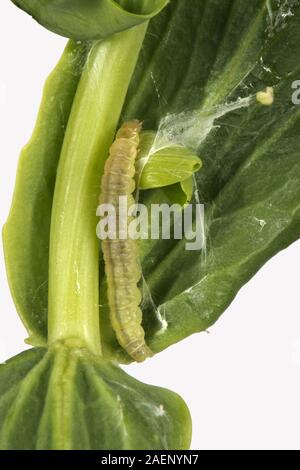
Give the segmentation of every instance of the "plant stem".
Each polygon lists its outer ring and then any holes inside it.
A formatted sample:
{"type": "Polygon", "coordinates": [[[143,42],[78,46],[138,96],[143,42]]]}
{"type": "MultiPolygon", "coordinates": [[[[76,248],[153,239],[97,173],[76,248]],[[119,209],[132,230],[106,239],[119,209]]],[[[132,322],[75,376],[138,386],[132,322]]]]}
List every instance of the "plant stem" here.
{"type": "Polygon", "coordinates": [[[87,347],[95,354],[101,354],[99,315],[99,241],[96,235],[96,227],[97,223],[96,212],[104,163],[108,155],[109,148],[113,140],[126,94],[137,60],[147,27],[147,23],[113,36],[107,40],[94,43],[88,56],[72,109],[66,132],[58,169],[52,214],[49,271],[49,344],[62,340],[70,340],[83,347],[87,347]]]}

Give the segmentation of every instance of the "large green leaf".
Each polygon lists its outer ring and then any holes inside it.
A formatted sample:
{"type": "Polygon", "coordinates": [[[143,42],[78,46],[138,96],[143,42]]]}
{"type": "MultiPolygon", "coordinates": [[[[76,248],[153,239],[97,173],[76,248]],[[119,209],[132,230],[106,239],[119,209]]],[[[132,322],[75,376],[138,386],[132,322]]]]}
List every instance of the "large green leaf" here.
{"type": "Polygon", "coordinates": [[[60,345],[51,350],[36,349],[28,351],[12,359],[0,367],[0,449],[5,450],[90,450],[185,449],[189,448],[191,436],[191,426],[190,415],[184,402],[178,395],[167,390],[143,384],[128,376],[117,366],[94,357],[85,351],[60,345]]]}
{"type": "Polygon", "coordinates": [[[77,40],[90,40],[101,39],[116,33],[130,28],[148,20],[160,12],[161,9],[167,4],[169,0],[12,0],[15,5],[21,8],[28,13],[41,24],[50,30],[63,36],[77,40]]]}
{"type": "MultiPolygon", "coordinates": [[[[123,112],[122,119],[140,118],[146,129],[156,130],[167,113],[191,123],[199,145],[197,150],[203,161],[203,168],[196,178],[198,195],[206,205],[207,248],[205,252],[186,252],[185,241],[145,241],[140,245],[144,279],[144,323],[150,345],[157,352],[188,335],[205,329],[217,319],[241,288],[269,258],[300,236],[300,172],[299,153],[300,110],[291,101],[291,85],[299,72],[298,50],[300,43],[300,1],[228,0],[172,0],[167,8],[151,22],[123,112]],[[253,99],[244,107],[226,105],[253,94],[267,86],[275,86],[274,106],[264,107],[253,99]]],[[[26,172],[20,172],[14,206],[19,208],[6,230],[15,231],[17,216],[27,207],[31,214],[29,229],[12,239],[6,252],[8,267],[20,266],[20,274],[27,272],[24,282],[10,270],[10,283],[21,315],[31,331],[46,338],[47,291],[47,273],[50,214],[55,171],[63,134],[58,125],[52,136],[45,133],[43,140],[45,147],[55,141],[55,149],[47,156],[44,151],[27,161],[27,170],[34,180],[33,170],[35,158],[42,169],[40,181],[52,181],[46,201],[34,195],[22,201],[23,190],[26,186],[26,172]],[[41,212],[46,229],[39,233],[30,228],[38,225],[41,212]],[[42,265],[41,271],[30,267],[42,265]],[[17,250],[17,257],[13,257],[13,250],[17,250]]],[[[117,344],[109,322],[102,262],[100,265],[102,280],[100,292],[102,340],[106,354],[119,356],[120,360],[126,360],[117,344]]],[[[141,192],[142,201],[147,204],[168,201],[169,194],[161,189],[141,192]]],[[[41,113],[43,125],[57,118],[58,107],[45,116],[41,113]]],[[[76,76],[63,90],[76,90],[76,76]]],[[[33,142],[41,137],[38,131],[33,142]]],[[[84,61],[85,51],[79,53],[84,61]]]]}
{"type": "MultiPolygon", "coordinates": [[[[150,341],[153,348],[158,350],[195,332],[204,330],[213,324],[233,299],[238,291],[268,259],[300,236],[300,165],[299,161],[300,139],[300,108],[294,105],[291,100],[292,84],[299,74],[299,64],[296,51],[300,44],[299,26],[300,22],[299,2],[289,2],[287,22],[287,11],[273,11],[271,25],[270,10],[262,10],[263,2],[250,2],[248,8],[256,12],[253,21],[247,20],[247,26],[244,31],[242,15],[247,18],[247,9],[244,2],[230,2],[231,8],[218,52],[209,71],[200,96],[202,107],[210,107],[254,93],[266,85],[275,85],[275,103],[270,109],[254,103],[249,107],[227,115],[216,121],[215,127],[199,148],[204,165],[196,180],[201,200],[206,204],[207,251],[199,253],[185,251],[184,242],[177,245],[167,254],[154,251],[154,259],[148,261],[149,270],[146,274],[150,291],[154,292],[159,315],[154,311],[152,327],[157,317],[163,317],[164,322],[160,327],[158,322],[150,341]],[[225,47],[232,51],[229,60],[224,63],[225,47]],[[231,42],[237,29],[239,33],[238,46],[231,42]],[[242,49],[248,54],[243,57],[242,49]],[[244,48],[248,41],[247,53],[244,48]],[[237,20],[241,26],[236,28],[237,20]],[[176,273],[176,266],[181,267],[176,273]]],[[[217,2],[205,2],[208,7],[217,2]]],[[[180,103],[180,92],[175,99],[180,103]]],[[[276,2],[281,5],[286,6],[286,2],[276,2]]],[[[157,98],[154,92],[151,102],[157,98]]],[[[188,75],[185,82],[188,89],[188,75]]]]}
{"type": "MultiPolygon", "coordinates": [[[[123,113],[123,119],[138,117],[148,129],[158,128],[163,117],[170,113],[180,118],[180,114],[199,110],[199,152],[204,166],[197,176],[197,190],[201,202],[205,203],[207,246],[202,252],[185,251],[185,240],[179,243],[171,241],[142,242],[140,247],[143,267],[144,325],[153,351],[159,351],[193,333],[205,330],[217,320],[241,288],[267,260],[300,237],[300,164],[299,160],[300,140],[300,109],[291,102],[292,82],[298,78],[300,68],[297,54],[300,44],[300,2],[230,1],[194,1],[186,2],[178,0],[173,2],[151,25],[129,93],[123,113]],[[253,95],[268,85],[275,86],[275,104],[270,107],[263,107],[253,99],[249,106],[226,114],[226,104],[253,95]],[[209,117],[216,115],[213,128],[209,117]]],[[[142,193],[144,204],[167,201],[167,195],[162,191],[142,193]]],[[[111,342],[110,349],[118,348],[115,342],[111,342]]],[[[103,318],[108,315],[104,305],[103,318]]]]}

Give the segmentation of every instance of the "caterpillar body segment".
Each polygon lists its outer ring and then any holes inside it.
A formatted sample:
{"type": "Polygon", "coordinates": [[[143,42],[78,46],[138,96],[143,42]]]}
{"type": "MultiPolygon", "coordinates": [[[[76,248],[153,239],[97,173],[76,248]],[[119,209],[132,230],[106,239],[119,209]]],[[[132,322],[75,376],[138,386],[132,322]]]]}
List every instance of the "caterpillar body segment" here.
{"type": "MultiPolygon", "coordinates": [[[[108,287],[108,299],[110,310],[110,321],[119,343],[135,361],[142,362],[153,354],[145,342],[145,333],[142,327],[141,294],[137,285],[143,275],[139,264],[136,242],[128,237],[126,232],[126,237],[102,240],[102,250],[103,250],[108,287]]],[[[116,233],[119,234],[120,196],[126,197],[129,209],[135,202],[133,195],[136,186],[135,181],[135,162],[137,157],[141,125],[140,121],[132,121],[124,124],[117,133],[116,139],[112,145],[105,167],[101,185],[100,204],[109,204],[114,207],[116,216],[116,233]]],[[[122,225],[127,229],[132,218],[127,214],[126,219],[122,225]]]]}

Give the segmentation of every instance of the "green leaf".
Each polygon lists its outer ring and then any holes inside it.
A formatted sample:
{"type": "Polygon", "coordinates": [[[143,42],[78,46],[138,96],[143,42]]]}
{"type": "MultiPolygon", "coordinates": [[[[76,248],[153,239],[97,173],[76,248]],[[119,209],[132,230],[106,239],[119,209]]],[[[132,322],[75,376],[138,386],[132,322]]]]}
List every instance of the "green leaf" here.
{"type": "Polygon", "coordinates": [[[168,195],[171,203],[177,203],[183,206],[191,200],[193,193],[193,175],[202,168],[202,162],[198,156],[188,148],[181,145],[168,145],[168,143],[160,144],[157,140],[157,136],[156,132],[146,131],[141,133],[139,155],[136,163],[137,181],[137,187],[141,190],[160,188],[164,188],[164,192],[168,195]]]}
{"type": "Polygon", "coordinates": [[[190,203],[192,199],[194,192],[194,181],[193,177],[191,177],[179,183],[170,185],[163,188],[163,192],[165,197],[168,201],[168,205],[177,204],[183,207],[190,203]]]}
{"type": "MultiPolygon", "coordinates": [[[[161,118],[170,113],[175,115],[198,108],[208,114],[216,112],[216,119],[221,107],[226,111],[227,103],[252,95],[268,86],[274,86],[275,100],[272,106],[266,108],[252,99],[249,106],[224,115],[212,123],[207,118],[207,130],[199,125],[199,135],[204,136],[198,149],[203,161],[203,170],[197,174],[197,189],[201,202],[206,204],[206,220],[207,248],[199,252],[186,252],[185,242],[156,242],[141,248],[148,304],[144,309],[144,323],[148,336],[148,342],[154,351],[159,351],[193,333],[205,330],[214,323],[227,307],[240,289],[268,259],[300,237],[300,108],[292,103],[292,83],[299,75],[299,61],[296,55],[300,45],[300,1],[289,2],[237,1],[223,1],[189,2],[189,12],[185,7],[185,2],[174,1],[166,11],[152,23],[123,113],[125,119],[133,115],[143,121],[150,128],[159,125],[161,118]],[[185,65],[187,59],[191,65],[185,65]]],[[[150,204],[154,195],[144,195],[144,202],[150,204]]]]}
{"type": "MultiPolygon", "coordinates": [[[[205,116],[198,124],[199,150],[204,167],[197,175],[197,191],[195,199],[205,204],[207,247],[200,252],[185,251],[185,241],[140,241],[140,248],[144,279],[141,287],[144,293],[143,310],[147,341],[156,353],[191,334],[205,330],[215,322],[232,301],[240,289],[268,259],[300,237],[300,163],[298,158],[300,147],[300,108],[292,104],[292,84],[299,74],[299,61],[297,55],[300,44],[300,2],[230,1],[190,1],[187,8],[187,2],[174,0],[160,16],[152,21],[128,95],[123,114],[124,121],[133,117],[143,120],[145,128],[152,129],[159,128],[162,120],[168,115],[205,116]],[[255,94],[269,86],[274,86],[275,100],[273,106],[265,107],[255,101],[255,94]],[[246,106],[229,113],[231,107],[227,104],[252,96],[246,106]]],[[[148,205],[169,200],[165,192],[158,190],[156,195],[151,191],[142,194],[142,202],[148,205]]],[[[118,347],[111,341],[110,348],[118,347]]],[[[195,121],[193,131],[198,129],[195,121]]]]}
{"type": "Polygon", "coordinates": [[[0,367],[0,449],[5,450],[129,450],[150,450],[189,449],[191,434],[190,416],[185,404],[179,396],[167,390],[141,383],[127,375],[117,366],[94,357],[84,350],[67,348],[61,344],[49,350],[34,349],[21,354],[0,367]]]}
{"type": "Polygon", "coordinates": [[[150,151],[155,139],[155,134],[147,132],[142,134],[141,139],[141,146],[136,167],[138,175],[138,182],[139,188],[144,190],[163,187],[186,181],[189,178],[196,172],[200,170],[202,165],[200,158],[187,148],[176,145],[163,147],[161,149],[150,151]]]}
{"type": "Polygon", "coordinates": [[[61,60],[47,81],[44,91],[43,98],[34,132],[30,141],[23,150],[20,158],[14,196],[11,211],[3,232],[4,245],[7,273],[11,290],[18,312],[28,331],[35,345],[45,344],[47,337],[48,292],[48,270],[50,229],[52,205],[58,161],[71,108],[87,53],[87,46],[75,44],[71,41],[66,48],[61,60]]]}
{"type": "Polygon", "coordinates": [[[194,190],[194,179],[193,177],[189,177],[189,178],[181,182],[180,184],[182,191],[185,195],[185,201],[183,205],[184,205],[190,202],[193,196],[194,190]]]}
{"type": "MultiPolygon", "coordinates": [[[[197,175],[195,199],[205,203],[207,246],[202,252],[186,252],[184,240],[146,240],[140,243],[140,253],[144,276],[142,285],[144,322],[148,341],[155,353],[193,333],[204,330],[217,320],[241,288],[265,262],[300,236],[300,164],[298,156],[300,149],[300,108],[292,104],[292,82],[299,77],[300,1],[228,0],[172,0],[169,6],[151,22],[122,113],[122,121],[134,118],[143,120],[145,130],[158,130],[165,116],[188,117],[186,124],[198,143],[196,150],[203,162],[203,167],[197,175]],[[265,107],[255,101],[255,94],[268,86],[274,86],[274,105],[265,107]]],[[[46,338],[47,278],[50,213],[52,202],[52,188],[43,207],[39,195],[47,193],[43,181],[53,181],[63,134],[58,124],[39,141],[45,143],[59,142],[46,156],[44,150],[35,157],[42,170],[38,180],[32,175],[32,181],[41,185],[41,192],[37,191],[23,201],[26,185],[26,172],[20,173],[15,202],[19,209],[11,226],[11,242],[6,236],[6,256],[9,269],[10,282],[19,311],[31,330],[46,338]],[[31,217],[23,217],[25,232],[17,233],[18,215],[26,209],[31,217]],[[36,235],[40,223],[39,214],[43,214],[44,228],[36,235]]],[[[100,318],[103,349],[105,354],[123,361],[128,360],[118,345],[109,322],[102,259],[100,265],[100,318]]],[[[169,188],[141,191],[141,201],[148,205],[170,201],[169,188]]],[[[76,89],[78,78],[76,74],[62,89],[62,94],[76,89]]],[[[57,107],[53,112],[53,118],[45,114],[44,127],[60,115],[57,107]]],[[[29,159],[27,163],[29,175],[33,170],[29,159]]],[[[81,51],[83,62],[87,52],[81,51]]],[[[33,143],[40,137],[36,134],[33,143]]]]}
{"type": "MultiPolygon", "coordinates": [[[[225,0],[221,2],[217,0],[172,0],[169,6],[151,22],[137,69],[128,94],[127,103],[123,112],[123,119],[127,120],[136,116],[142,119],[146,128],[150,130],[157,129],[162,118],[169,113],[181,113],[187,110],[194,110],[204,107],[210,109],[226,100],[260,60],[262,52],[267,36],[267,29],[269,25],[268,0],[253,0],[247,3],[242,0],[225,0]]],[[[284,0],[278,2],[285,4],[284,0]]]]}
{"type": "Polygon", "coordinates": [[[63,36],[76,40],[89,40],[102,39],[116,33],[138,25],[150,19],[162,10],[169,0],[12,0],[14,4],[28,13],[37,21],[42,25],[48,29],[63,36]]]}

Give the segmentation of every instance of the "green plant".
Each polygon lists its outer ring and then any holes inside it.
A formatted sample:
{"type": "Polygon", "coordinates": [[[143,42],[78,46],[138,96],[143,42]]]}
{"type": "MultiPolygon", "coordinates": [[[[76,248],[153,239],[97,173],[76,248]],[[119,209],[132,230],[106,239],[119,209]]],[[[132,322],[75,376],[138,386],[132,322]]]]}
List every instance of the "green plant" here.
{"type": "Polygon", "coordinates": [[[146,386],[128,377],[110,361],[127,362],[131,360],[117,342],[109,320],[107,305],[103,262],[95,234],[97,202],[104,165],[119,122],[140,119],[147,133],[145,142],[154,135],[171,136],[172,145],[166,154],[186,160],[189,170],[171,180],[160,174],[161,184],[151,181],[155,156],[147,162],[142,182],[141,201],[148,206],[154,202],[186,201],[191,195],[190,178],[195,169],[195,152],[202,157],[204,167],[194,175],[197,192],[206,206],[206,230],[208,237],[206,252],[185,251],[185,240],[150,240],[140,242],[140,255],[148,296],[143,303],[143,324],[149,346],[155,354],[191,334],[205,330],[217,320],[241,288],[269,258],[298,238],[300,234],[300,172],[299,153],[300,108],[291,103],[292,84],[298,77],[300,2],[296,0],[252,0],[179,0],[163,1],[108,0],[68,2],[15,0],[17,4],[50,29],[78,41],[70,41],[58,65],[47,82],[35,132],[21,157],[12,209],[3,232],[8,278],[18,312],[29,333],[28,342],[35,348],[11,360],[0,368],[1,448],[185,449],[190,443],[190,420],[188,411],[180,398],[168,391],[146,386]],[[262,106],[265,96],[256,101],[254,95],[267,87],[273,87],[275,100],[272,106],[262,106]]]}

